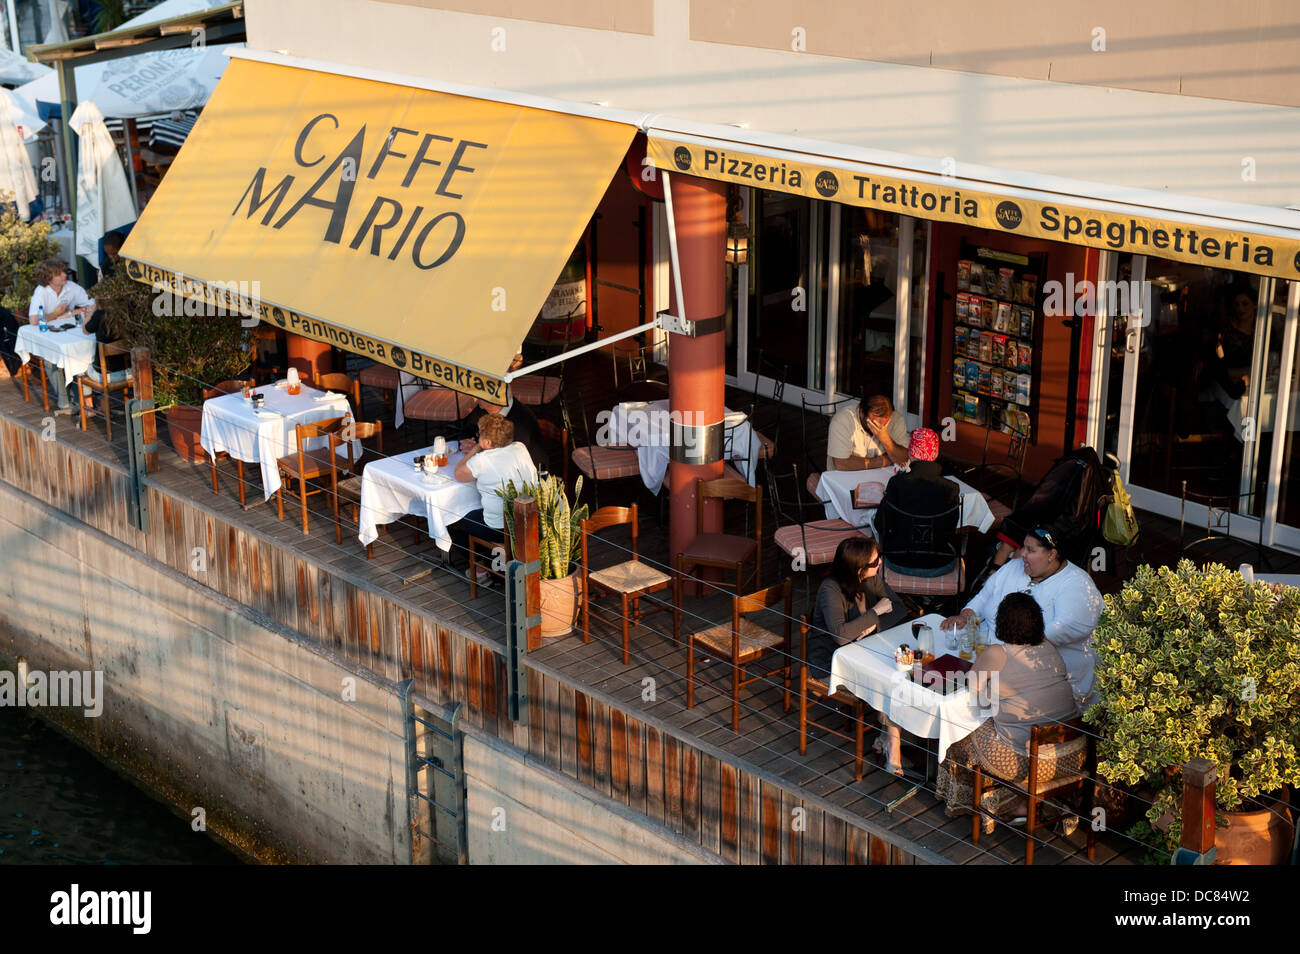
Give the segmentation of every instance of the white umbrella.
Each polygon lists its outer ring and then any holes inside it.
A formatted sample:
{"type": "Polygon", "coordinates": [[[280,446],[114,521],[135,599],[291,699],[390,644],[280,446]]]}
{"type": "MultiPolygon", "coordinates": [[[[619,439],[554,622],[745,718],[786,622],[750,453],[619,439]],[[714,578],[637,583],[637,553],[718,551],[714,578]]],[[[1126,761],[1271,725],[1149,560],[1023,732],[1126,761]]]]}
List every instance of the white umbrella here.
{"type": "Polygon", "coordinates": [[[76,253],[97,264],[98,241],[106,231],[135,222],[137,213],[117,150],[105,125],[103,115],[94,102],[84,99],[73,113],[69,125],[80,137],[77,185],[76,253]]]}
{"type": "Polygon", "coordinates": [[[21,85],[54,73],[53,69],[45,65],[29,61],[22,56],[6,48],[0,48],[0,83],[11,85],[21,85]]]}
{"type": "Polygon", "coordinates": [[[29,220],[29,204],[38,196],[30,157],[17,131],[15,117],[19,112],[9,91],[0,89],[0,190],[12,193],[20,215],[24,221],[29,220]]]}
{"type": "MultiPolygon", "coordinates": [[[[75,68],[75,81],[78,101],[94,100],[105,117],[130,118],[204,106],[228,62],[224,46],[187,48],[140,54],[75,68]]],[[[30,113],[39,113],[38,102],[58,105],[59,95],[57,75],[52,74],[18,88],[15,93],[28,104],[30,113]]]]}

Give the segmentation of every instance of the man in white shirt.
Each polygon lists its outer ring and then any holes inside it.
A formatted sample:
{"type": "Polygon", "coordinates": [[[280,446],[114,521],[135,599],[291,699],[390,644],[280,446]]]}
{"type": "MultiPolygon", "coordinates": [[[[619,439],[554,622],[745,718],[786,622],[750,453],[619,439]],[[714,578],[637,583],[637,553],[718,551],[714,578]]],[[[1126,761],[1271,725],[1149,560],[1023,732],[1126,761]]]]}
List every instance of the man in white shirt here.
{"type": "MultiPolygon", "coordinates": [[[[48,323],[71,316],[90,315],[94,309],[94,302],[78,284],[68,279],[67,263],[59,259],[48,259],[38,266],[34,275],[36,286],[29,304],[28,319],[30,324],[37,325],[42,314],[48,323]]],[[[67,382],[62,371],[49,361],[45,361],[46,374],[56,393],[59,414],[71,414],[74,410],[69,400],[67,382]]]]}
{"type": "Polygon", "coordinates": [[[909,460],[907,450],[909,435],[903,415],[894,410],[889,399],[882,395],[875,395],[858,402],[849,403],[834,415],[828,429],[827,458],[827,470],[850,470],[871,469],[891,465],[906,466],[909,460]]]}
{"type": "Polygon", "coordinates": [[[538,472],[524,445],[514,440],[514,425],[499,414],[484,414],[478,424],[479,441],[461,441],[459,448],[467,454],[455,468],[455,478],[462,482],[476,482],[483,506],[450,526],[453,543],[467,552],[469,536],[504,543],[504,500],[495,492],[512,480],[517,487],[524,483],[537,483],[538,472]]]}
{"type": "Polygon", "coordinates": [[[1046,637],[1061,653],[1077,703],[1082,711],[1097,701],[1094,688],[1095,658],[1091,641],[1105,602],[1087,572],[1062,558],[1054,531],[1040,527],[1027,534],[1019,559],[1011,559],[989,578],[983,587],[958,615],[945,620],[941,628],[950,629],[964,625],[972,615],[988,621],[991,634],[996,638],[995,623],[998,608],[1006,594],[1020,592],[1032,595],[1043,611],[1046,637]]]}

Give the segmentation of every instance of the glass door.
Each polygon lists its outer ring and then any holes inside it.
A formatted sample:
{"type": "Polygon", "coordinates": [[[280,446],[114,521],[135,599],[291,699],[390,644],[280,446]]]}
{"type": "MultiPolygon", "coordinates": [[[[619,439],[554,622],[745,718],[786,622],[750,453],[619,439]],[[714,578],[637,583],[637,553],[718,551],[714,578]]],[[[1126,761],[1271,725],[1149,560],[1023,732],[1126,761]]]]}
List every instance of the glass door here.
{"type": "Polygon", "coordinates": [[[1123,330],[1115,320],[1112,355],[1123,364],[1118,426],[1102,424],[1106,449],[1118,454],[1136,506],[1177,519],[1185,504],[1189,521],[1205,523],[1207,497],[1245,519],[1231,521],[1234,535],[1253,540],[1259,532],[1258,520],[1265,520],[1266,539],[1276,521],[1271,506],[1279,485],[1269,478],[1276,465],[1286,471],[1285,456],[1274,455],[1274,425],[1283,396],[1279,393],[1288,338],[1287,283],[1257,276],[1138,256],[1131,261],[1130,275],[1146,293],[1142,313],[1123,330]]]}

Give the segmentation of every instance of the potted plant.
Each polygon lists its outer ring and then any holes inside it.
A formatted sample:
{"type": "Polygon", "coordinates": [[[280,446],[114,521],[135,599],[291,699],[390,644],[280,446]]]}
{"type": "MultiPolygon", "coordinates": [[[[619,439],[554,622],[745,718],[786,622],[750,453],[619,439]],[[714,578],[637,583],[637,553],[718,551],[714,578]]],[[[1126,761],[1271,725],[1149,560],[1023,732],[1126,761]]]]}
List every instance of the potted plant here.
{"type": "Polygon", "coordinates": [[[123,268],[88,291],[127,345],[148,347],[152,357],[155,405],[166,410],[164,417],[174,450],[185,460],[202,463],[206,455],[199,445],[203,388],[238,376],[247,371],[252,357],[249,332],[238,314],[215,316],[182,312],[208,310],[206,308],[178,308],[170,291],[159,291],[128,277],[123,268]]]}
{"type": "Polygon", "coordinates": [[[1221,814],[1216,846],[1219,862],[1241,861],[1243,848],[1255,846],[1252,861],[1277,863],[1289,853],[1292,837],[1286,786],[1300,784],[1300,589],[1247,581],[1237,572],[1215,563],[1199,569],[1185,559],[1175,568],[1142,566],[1118,594],[1107,596],[1095,638],[1097,702],[1086,715],[1099,732],[1097,772],[1108,781],[1150,791],[1152,803],[1146,814],[1162,847],[1172,852],[1180,840],[1181,766],[1192,758],[1204,758],[1217,766],[1216,801],[1221,814]]]}
{"type": "MultiPolygon", "coordinates": [[[[572,507],[561,479],[556,476],[551,476],[535,484],[525,483],[517,487],[512,480],[495,492],[504,500],[505,525],[514,555],[520,553],[513,520],[513,501],[520,496],[532,496],[537,502],[539,517],[539,552],[541,587],[541,634],[544,639],[569,634],[576,618],[579,583],[576,562],[580,547],[580,522],[588,517],[588,506],[572,507]]],[[[582,486],[582,476],[575,483],[574,500],[579,497],[582,486]]]]}
{"type": "Polygon", "coordinates": [[[48,222],[24,222],[18,214],[11,192],[0,192],[0,205],[4,205],[0,217],[0,303],[19,317],[25,317],[35,286],[34,275],[36,267],[46,259],[62,256],[62,249],[58,241],[51,237],[52,227],[48,222]]]}

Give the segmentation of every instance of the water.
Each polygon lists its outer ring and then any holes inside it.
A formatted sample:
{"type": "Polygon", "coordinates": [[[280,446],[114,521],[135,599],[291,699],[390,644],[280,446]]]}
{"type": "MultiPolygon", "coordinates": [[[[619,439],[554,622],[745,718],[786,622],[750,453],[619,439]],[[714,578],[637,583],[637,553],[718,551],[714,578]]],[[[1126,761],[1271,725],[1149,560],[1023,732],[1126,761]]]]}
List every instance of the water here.
{"type": "Polygon", "coordinates": [[[26,710],[0,706],[0,864],[237,864],[240,860],[205,834],[192,831],[188,822],[117,775],[84,750],[26,710]]]}

